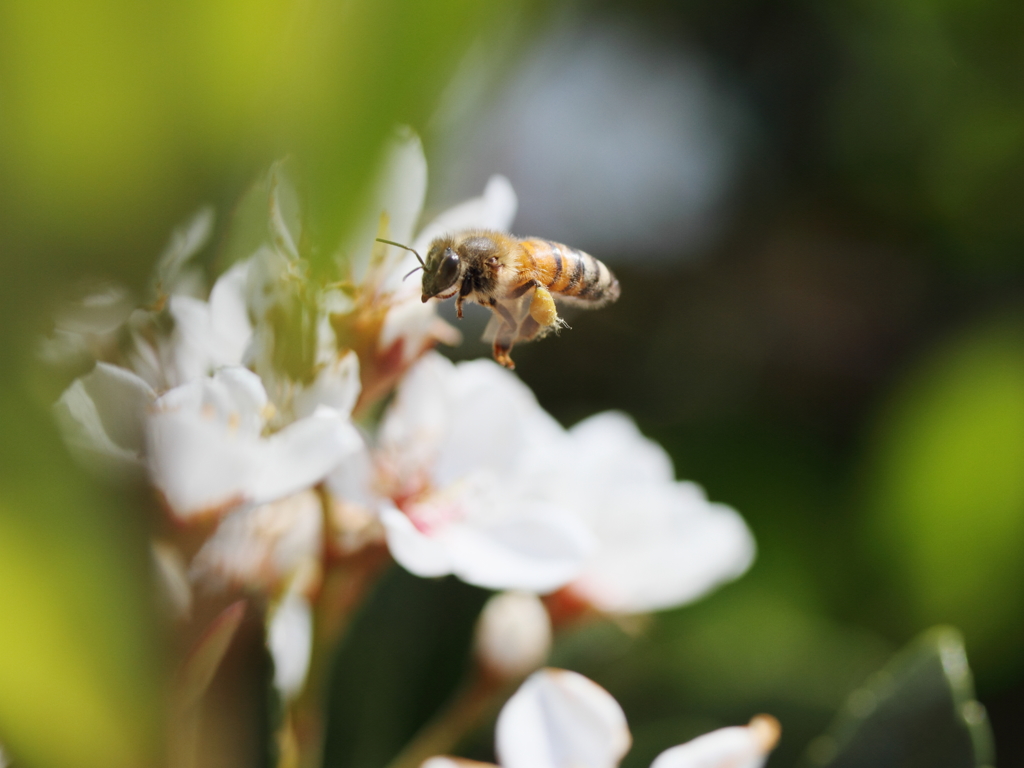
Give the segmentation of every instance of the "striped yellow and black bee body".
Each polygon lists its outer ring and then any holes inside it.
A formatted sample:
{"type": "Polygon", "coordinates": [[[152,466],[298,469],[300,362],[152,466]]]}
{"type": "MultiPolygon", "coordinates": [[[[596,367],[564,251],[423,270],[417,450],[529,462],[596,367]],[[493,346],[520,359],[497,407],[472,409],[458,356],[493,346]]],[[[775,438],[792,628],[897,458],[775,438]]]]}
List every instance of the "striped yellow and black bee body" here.
{"type": "Polygon", "coordinates": [[[462,317],[462,303],[468,300],[489,308],[494,314],[485,337],[493,337],[494,360],[509,368],[514,368],[509,352],[516,342],[533,340],[565,325],[558,315],[555,300],[574,306],[596,308],[617,300],[620,293],[619,282],[607,267],[591,255],[562,244],[536,238],[520,239],[504,233],[490,230],[472,230],[455,235],[437,238],[431,244],[423,265],[422,300],[456,298],[458,316],[462,317]]]}

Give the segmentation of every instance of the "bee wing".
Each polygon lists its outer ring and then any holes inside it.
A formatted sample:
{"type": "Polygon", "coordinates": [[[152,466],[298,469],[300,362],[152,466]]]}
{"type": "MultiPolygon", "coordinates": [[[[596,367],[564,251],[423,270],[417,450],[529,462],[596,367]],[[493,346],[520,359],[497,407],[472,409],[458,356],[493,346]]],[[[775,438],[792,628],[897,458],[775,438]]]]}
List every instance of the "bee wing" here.
{"type": "Polygon", "coordinates": [[[504,321],[496,314],[492,312],[492,315],[486,327],[481,339],[489,344],[493,342],[498,332],[504,324],[504,321]]]}
{"type": "Polygon", "coordinates": [[[493,342],[498,333],[508,324],[508,318],[512,319],[512,331],[516,330],[529,313],[529,302],[526,297],[516,299],[499,300],[495,306],[491,308],[492,316],[486,327],[482,339],[488,343],[493,342]]]}

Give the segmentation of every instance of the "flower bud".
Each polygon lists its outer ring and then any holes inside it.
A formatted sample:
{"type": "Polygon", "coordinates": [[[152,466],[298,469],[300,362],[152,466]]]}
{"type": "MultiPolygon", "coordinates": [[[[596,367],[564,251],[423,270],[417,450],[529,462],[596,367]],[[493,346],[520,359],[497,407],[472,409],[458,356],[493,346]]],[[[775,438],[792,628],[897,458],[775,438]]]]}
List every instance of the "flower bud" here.
{"type": "Polygon", "coordinates": [[[487,602],[479,618],[476,631],[476,656],[485,670],[502,679],[522,678],[542,665],[549,654],[552,638],[551,623],[546,609],[540,599],[531,593],[506,592],[494,596],[487,602]]]}

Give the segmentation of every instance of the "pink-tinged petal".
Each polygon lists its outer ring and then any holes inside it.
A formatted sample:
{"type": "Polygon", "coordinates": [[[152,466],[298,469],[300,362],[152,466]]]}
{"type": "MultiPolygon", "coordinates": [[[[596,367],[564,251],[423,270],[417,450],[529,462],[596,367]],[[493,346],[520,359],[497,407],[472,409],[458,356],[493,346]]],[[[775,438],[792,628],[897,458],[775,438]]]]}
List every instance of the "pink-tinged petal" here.
{"type": "Polygon", "coordinates": [[[445,211],[430,223],[419,233],[413,246],[424,255],[431,241],[438,236],[468,229],[484,229],[507,230],[512,224],[518,205],[516,194],[507,178],[499,174],[490,178],[481,197],[473,198],[445,211]]]}
{"type": "Polygon", "coordinates": [[[190,570],[192,578],[208,587],[217,588],[234,585],[257,589],[271,590],[285,581],[305,563],[319,558],[322,548],[323,522],[322,504],[317,493],[308,490],[275,502],[232,512],[220,524],[193,559],[190,570]]]}
{"type": "Polygon", "coordinates": [[[760,715],[753,719],[748,726],[723,728],[701,736],[686,743],[669,749],[659,755],[652,764],[650,768],[761,768],[778,740],[780,732],[779,724],[772,716],[760,715]]]}
{"type": "Polygon", "coordinates": [[[145,434],[146,414],[155,398],[155,393],[145,381],[130,371],[104,363],[98,363],[91,372],[75,380],[62,395],[54,407],[55,415],[68,443],[84,460],[100,469],[122,470],[141,466],[146,444],[145,434]]]}
{"type": "Polygon", "coordinates": [[[545,594],[564,586],[579,574],[594,547],[593,536],[579,521],[546,504],[523,501],[515,514],[504,515],[497,520],[471,519],[446,525],[434,537],[443,544],[451,561],[451,571],[462,580],[473,585],[494,589],[512,589],[545,594]]]}
{"type": "Polygon", "coordinates": [[[380,516],[384,529],[389,550],[393,558],[409,572],[419,577],[434,577],[452,574],[452,561],[446,547],[437,538],[427,535],[416,528],[407,516],[393,506],[385,506],[381,511],[380,516]]]}
{"type": "Polygon", "coordinates": [[[629,487],[609,493],[603,522],[591,520],[602,543],[597,553],[572,587],[573,591],[598,609],[612,613],[635,613],[666,609],[695,600],[721,584],[736,578],[749,568],[756,551],[754,539],[742,518],[732,508],[708,502],[700,488],[690,483],[676,483],[669,485],[629,487]],[[619,518],[619,523],[611,523],[614,516],[619,518]]]}
{"type": "Polygon", "coordinates": [[[564,670],[546,669],[533,674],[506,704],[499,715],[496,728],[496,751],[502,768],[615,768],[631,746],[631,738],[623,711],[611,695],[595,683],[576,673],[564,670]]]}
{"type": "Polygon", "coordinates": [[[302,691],[308,673],[312,650],[313,630],[313,620],[311,607],[304,595],[290,591],[278,604],[269,618],[267,634],[267,644],[274,663],[274,683],[282,698],[290,701],[302,691]]]}
{"type": "Polygon", "coordinates": [[[362,439],[355,427],[345,418],[328,409],[293,423],[259,443],[259,452],[246,488],[247,497],[258,503],[274,500],[310,487],[321,481],[347,457],[359,451],[363,445],[362,439]]]}
{"type": "Polygon", "coordinates": [[[301,389],[295,394],[293,404],[294,415],[299,418],[311,415],[318,407],[325,406],[348,418],[357,401],[361,390],[359,362],[357,355],[350,351],[324,366],[310,385],[301,389]]]}

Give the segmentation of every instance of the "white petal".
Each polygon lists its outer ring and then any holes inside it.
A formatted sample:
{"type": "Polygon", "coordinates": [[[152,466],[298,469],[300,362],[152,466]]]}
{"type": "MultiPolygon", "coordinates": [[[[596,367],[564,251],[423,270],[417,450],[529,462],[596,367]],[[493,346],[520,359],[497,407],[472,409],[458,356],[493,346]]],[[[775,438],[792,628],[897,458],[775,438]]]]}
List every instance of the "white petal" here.
{"type": "Polygon", "coordinates": [[[192,413],[212,423],[216,423],[232,432],[254,437],[263,430],[267,397],[260,377],[248,370],[240,367],[229,367],[217,371],[214,376],[197,379],[167,391],[156,401],[154,409],[157,413],[175,411],[192,413]]]}
{"type": "Polygon", "coordinates": [[[299,255],[296,247],[301,233],[297,197],[294,189],[283,170],[282,163],[274,163],[270,174],[268,203],[269,211],[269,229],[274,244],[281,253],[290,259],[298,259],[299,255]]]}
{"type": "Polygon", "coordinates": [[[136,307],[128,290],[116,284],[110,284],[61,308],[56,312],[55,323],[56,328],[78,336],[104,335],[116,332],[136,307]]]}
{"type": "Polygon", "coordinates": [[[384,525],[388,547],[393,558],[409,572],[420,577],[433,577],[446,575],[452,572],[451,559],[444,545],[435,538],[420,532],[413,524],[406,515],[393,506],[387,506],[381,512],[381,521],[384,525]]]}
{"type": "Polygon", "coordinates": [[[386,413],[379,432],[379,443],[382,452],[393,466],[397,477],[411,478],[424,471],[433,464],[441,443],[444,439],[455,408],[454,391],[451,382],[454,376],[455,367],[450,361],[435,353],[428,353],[407,373],[386,413]]]}
{"type": "Polygon", "coordinates": [[[139,466],[145,449],[145,428],[147,411],[155,399],[155,393],[147,383],[130,371],[104,363],[97,363],[93,370],[73,382],[54,406],[55,415],[69,444],[87,461],[99,461],[101,466],[114,469],[139,466]]]}
{"type": "Polygon", "coordinates": [[[616,613],[634,613],[665,609],[695,600],[719,585],[743,574],[753,561],[755,550],[753,537],[741,517],[729,507],[708,502],[699,487],[684,482],[666,486],[626,487],[618,493],[608,491],[606,521],[617,516],[620,522],[612,526],[598,524],[596,530],[603,544],[572,589],[600,610],[616,613]]]}
{"type": "Polygon", "coordinates": [[[322,549],[323,513],[319,496],[314,491],[305,491],[272,503],[235,511],[225,518],[193,559],[190,571],[193,579],[213,588],[235,585],[268,590],[288,579],[304,563],[318,558],[322,549]]]}
{"type": "Polygon", "coordinates": [[[490,178],[482,196],[468,200],[442,213],[419,233],[413,246],[424,256],[430,243],[434,238],[449,233],[454,233],[467,229],[484,229],[507,230],[511,225],[516,213],[518,202],[511,184],[505,176],[495,175],[490,178]]]}
{"type": "Polygon", "coordinates": [[[174,370],[168,373],[169,380],[182,384],[209,375],[215,367],[214,361],[215,341],[211,323],[209,306],[206,302],[189,296],[172,295],[168,304],[168,310],[174,320],[175,326],[171,339],[171,347],[173,356],[174,370]]]}
{"type": "Polygon", "coordinates": [[[249,421],[251,427],[257,431],[262,428],[262,414],[268,403],[267,395],[259,376],[245,368],[236,366],[222,368],[215,373],[213,377],[214,384],[221,386],[229,393],[231,399],[232,413],[236,413],[244,422],[249,421]],[[254,417],[261,417],[259,422],[251,421],[254,417]]]}
{"type": "Polygon", "coordinates": [[[652,764],[650,768],[761,768],[779,736],[778,722],[769,716],[760,715],[752,720],[749,726],[723,728],[704,735],[661,753],[652,764]]]}
{"type": "Polygon", "coordinates": [[[552,630],[550,618],[546,608],[537,596],[520,592],[504,592],[490,598],[481,613],[475,630],[475,651],[477,658],[489,672],[504,680],[522,677],[540,667],[546,659],[550,651],[552,639],[552,630]]]}
{"type": "Polygon", "coordinates": [[[506,704],[499,715],[496,730],[496,750],[502,768],[615,768],[630,747],[631,739],[625,717],[620,706],[607,691],[581,675],[566,670],[546,669],[533,674],[506,704]]]}
{"type": "Polygon", "coordinates": [[[235,264],[217,280],[210,294],[209,307],[211,326],[216,339],[216,365],[241,365],[243,357],[252,335],[252,329],[245,300],[245,291],[248,278],[249,262],[245,261],[235,264]]]}
{"type": "Polygon", "coordinates": [[[531,390],[513,374],[490,360],[477,360],[458,364],[447,382],[441,383],[449,392],[450,404],[434,473],[436,484],[443,486],[457,480],[471,470],[486,469],[501,477],[515,476],[519,470],[541,458],[547,463],[550,450],[559,451],[564,433],[556,421],[539,406],[531,390]]]}
{"type": "MultiPolygon", "coordinates": [[[[428,759],[421,764],[420,768],[499,768],[493,764],[456,757],[441,756],[437,756],[428,759]]],[[[1,764],[0,768],[4,768],[1,764]]]]}
{"type": "Polygon", "coordinates": [[[261,442],[259,460],[254,467],[249,488],[249,498],[257,502],[265,502],[298,492],[321,481],[348,456],[360,450],[364,444],[356,428],[346,419],[335,413],[318,413],[295,422],[261,442]]]}
{"type": "Polygon", "coordinates": [[[663,448],[642,435],[631,418],[620,412],[611,411],[595,415],[579,423],[570,430],[573,441],[574,460],[586,466],[605,482],[672,482],[676,478],[671,460],[663,448]]]}
{"type": "Polygon", "coordinates": [[[404,130],[393,140],[385,168],[380,178],[378,190],[378,211],[385,211],[389,220],[389,235],[398,242],[406,244],[412,239],[413,231],[421,212],[427,185],[427,166],[421,141],[412,131],[404,130]]]}
{"type": "Polygon", "coordinates": [[[423,303],[420,299],[418,286],[413,284],[411,294],[407,299],[394,300],[389,308],[380,332],[379,347],[386,350],[399,339],[404,339],[403,354],[403,362],[407,364],[420,354],[429,342],[436,340],[451,346],[457,345],[461,340],[461,332],[437,316],[435,303],[423,303]]]}
{"type": "Polygon", "coordinates": [[[204,245],[212,232],[214,220],[214,210],[210,207],[204,207],[198,211],[188,223],[175,229],[168,244],[159,260],[156,272],[157,280],[164,291],[171,291],[181,269],[204,245]]]}
{"type": "Polygon", "coordinates": [[[275,665],[274,682],[283,699],[290,700],[302,691],[308,671],[312,648],[313,623],[311,607],[305,597],[297,593],[289,592],[276,607],[269,621],[267,643],[275,665]]]}
{"type": "Polygon", "coordinates": [[[261,457],[260,447],[256,439],[230,431],[222,424],[189,410],[157,411],[151,418],[149,435],[150,471],[154,485],[162,492],[169,507],[178,517],[187,518],[242,502],[249,497],[248,484],[261,457]]]}
{"type": "Polygon", "coordinates": [[[345,417],[349,416],[357,401],[361,390],[359,362],[355,352],[350,351],[321,369],[312,383],[295,394],[293,405],[294,414],[298,419],[310,415],[320,406],[327,406],[345,417]]]}
{"type": "MultiPolygon", "coordinates": [[[[348,248],[353,279],[358,283],[362,282],[366,274],[375,238],[379,236],[408,245],[421,212],[427,185],[427,165],[420,139],[410,129],[403,129],[390,144],[371,202],[361,224],[350,239],[348,248]],[[388,222],[387,235],[378,235],[381,214],[386,215],[388,222]]],[[[388,245],[388,258],[399,262],[405,254],[398,249],[388,245]]]]}
{"type": "Polygon", "coordinates": [[[467,583],[491,589],[513,589],[545,594],[562,587],[579,574],[593,548],[593,540],[589,531],[576,520],[547,505],[523,501],[515,514],[496,521],[469,520],[451,524],[441,529],[436,538],[443,543],[451,560],[453,573],[467,583]]]}
{"type": "Polygon", "coordinates": [[[332,495],[347,502],[369,507],[375,505],[379,499],[372,489],[373,475],[373,466],[371,456],[365,442],[361,442],[360,446],[349,455],[336,467],[326,479],[327,487],[332,495]]]}

